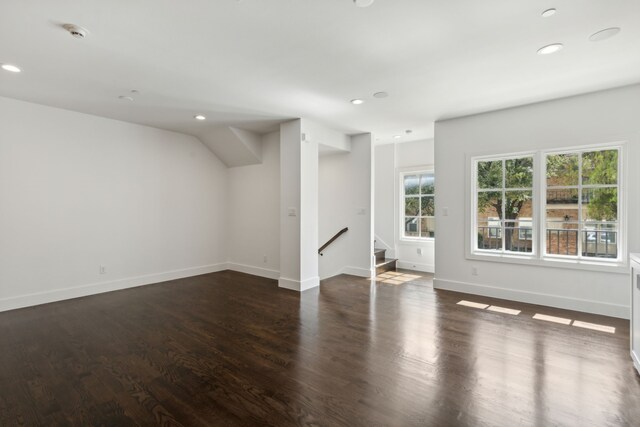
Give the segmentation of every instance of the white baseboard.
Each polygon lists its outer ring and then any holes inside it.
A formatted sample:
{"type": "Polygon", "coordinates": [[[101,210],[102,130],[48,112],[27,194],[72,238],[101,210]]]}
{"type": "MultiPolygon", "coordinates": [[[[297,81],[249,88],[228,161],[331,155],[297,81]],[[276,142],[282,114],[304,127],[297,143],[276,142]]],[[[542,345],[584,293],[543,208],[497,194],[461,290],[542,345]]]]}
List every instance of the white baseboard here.
{"type": "Polygon", "coordinates": [[[342,269],[341,274],[344,274],[357,276],[367,278],[371,278],[372,276],[372,270],[358,267],[356,267],[347,266],[342,269]]]}
{"type": "Polygon", "coordinates": [[[630,310],[629,306],[601,302],[533,292],[518,290],[501,288],[485,285],[434,278],[434,288],[460,292],[528,303],[565,309],[609,316],[626,319],[629,319],[630,310]]]}
{"type": "Polygon", "coordinates": [[[434,273],[435,269],[434,265],[428,264],[423,264],[407,261],[398,260],[396,264],[398,269],[399,268],[431,273],[434,273]]]}
{"type": "Polygon", "coordinates": [[[54,302],[108,292],[141,286],[220,271],[227,269],[227,263],[216,264],[172,271],[120,279],[112,281],[90,284],[35,293],[0,299],[0,312],[54,302]]]}
{"type": "Polygon", "coordinates": [[[278,280],[278,286],[282,288],[288,289],[301,292],[319,286],[320,280],[318,276],[317,276],[301,281],[280,277],[278,280]]]}
{"type": "Polygon", "coordinates": [[[227,268],[230,270],[241,272],[253,275],[277,280],[279,277],[279,271],[268,269],[247,265],[230,262],[227,264],[227,268]]]}

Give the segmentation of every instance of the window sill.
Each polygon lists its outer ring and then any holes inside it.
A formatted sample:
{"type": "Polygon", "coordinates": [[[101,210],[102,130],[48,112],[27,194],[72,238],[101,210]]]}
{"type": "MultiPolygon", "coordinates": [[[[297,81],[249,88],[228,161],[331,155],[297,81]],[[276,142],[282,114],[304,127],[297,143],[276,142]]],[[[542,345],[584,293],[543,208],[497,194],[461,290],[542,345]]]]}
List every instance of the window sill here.
{"type": "Polygon", "coordinates": [[[602,262],[586,260],[578,260],[549,257],[538,258],[534,256],[503,254],[494,254],[479,252],[467,253],[466,259],[473,260],[495,262],[518,264],[542,267],[573,269],[587,271],[596,271],[620,274],[628,274],[628,263],[620,261],[602,262]]]}

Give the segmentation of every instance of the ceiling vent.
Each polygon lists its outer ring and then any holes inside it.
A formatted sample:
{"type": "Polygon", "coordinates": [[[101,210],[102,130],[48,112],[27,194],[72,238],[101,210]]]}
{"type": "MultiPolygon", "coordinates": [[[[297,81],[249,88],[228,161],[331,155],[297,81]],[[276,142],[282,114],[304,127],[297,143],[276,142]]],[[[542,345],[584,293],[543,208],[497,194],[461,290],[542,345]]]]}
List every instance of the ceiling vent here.
{"type": "Polygon", "coordinates": [[[89,32],[86,29],[76,25],[72,24],[64,24],[63,27],[65,29],[74,37],[76,38],[83,39],[87,36],[89,32]]]}

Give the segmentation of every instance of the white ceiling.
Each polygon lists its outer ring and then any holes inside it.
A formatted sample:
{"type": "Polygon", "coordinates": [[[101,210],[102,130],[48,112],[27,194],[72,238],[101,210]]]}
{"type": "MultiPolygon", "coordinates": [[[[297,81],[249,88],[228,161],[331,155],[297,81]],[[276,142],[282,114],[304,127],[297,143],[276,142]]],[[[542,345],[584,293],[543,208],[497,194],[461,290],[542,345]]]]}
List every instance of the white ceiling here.
{"type": "Polygon", "coordinates": [[[639,82],[640,78],[640,0],[378,0],[369,8],[356,8],[350,0],[0,0],[0,63],[12,63],[24,69],[19,75],[0,71],[0,95],[202,136],[221,124],[262,132],[277,128],[276,124],[288,118],[305,117],[347,133],[373,132],[381,143],[393,141],[393,135],[403,134],[403,141],[433,137],[433,121],[639,82]],[[587,41],[590,34],[611,26],[623,27],[620,35],[601,42],[587,41]],[[91,32],[85,40],[73,39],[60,25],[65,23],[81,25],[91,32]],[[558,54],[537,56],[537,48],[555,42],[566,44],[558,54]],[[128,95],[131,88],[141,91],[134,102],[119,101],[118,95],[128,95]],[[541,12],[550,6],[559,9],[555,17],[541,18],[541,12]],[[391,95],[385,99],[374,99],[372,93],[385,90],[391,95]],[[192,118],[200,112],[210,119],[199,123],[192,118]],[[358,107],[349,103],[353,97],[367,101],[358,107]],[[404,136],[406,128],[415,132],[404,136]]]}

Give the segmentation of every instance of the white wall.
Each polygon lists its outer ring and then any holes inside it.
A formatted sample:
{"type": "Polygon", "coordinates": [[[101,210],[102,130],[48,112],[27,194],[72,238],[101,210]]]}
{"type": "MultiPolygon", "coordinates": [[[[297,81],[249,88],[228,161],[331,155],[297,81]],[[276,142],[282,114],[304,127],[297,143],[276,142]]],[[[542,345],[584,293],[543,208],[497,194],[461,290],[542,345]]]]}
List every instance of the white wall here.
{"type": "Polygon", "coordinates": [[[280,136],[279,131],[262,136],[262,163],[257,165],[229,168],[228,214],[227,240],[230,269],[275,279],[279,277],[280,261],[280,136]]]}
{"type": "MultiPolygon", "coordinates": [[[[434,140],[425,140],[412,142],[381,145],[375,147],[375,234],[378,248],[387,249],[387,258],[398,258],[398,267],[430,272],[434,271],[435,241],[431,240],[420,242],[411,242],[401,239],[400,226],[400,185],[399,176],[401,172],[418,169],[433,169],[434,161],[434,140]],[[422,249],[422,254],[418,254],[418,249],[422,249]]],[[[436,240],[439,234],[438,227],[436,223],[436,240]]]]}
{"type": "Polygon", "coordinates": [[[4,98],[0,98],[0,310],[8,309],[225,269],[227,173],[223,164],[198,140],[190,136],[4,98]],[[105,274],[100,274],[100,265],[106,267],[105,274]]]}
{"type": "Polygon", "coordinates": [[[304,120],[298,119],[281,124],[280,129],[280,266],[279,287],[302,291],[319,285],[317,253],[318,239],[318,143],[312,140],[301,141],[304,130],[304,120]]]}
{"type": "Polygon", "coordinates": [[[319,273],[321,279],[344,273],[366,277],[370,277],[372,273],[372,178],[372,156],[373,152],[370,134],[354,136],[351,141],[351,152],[343,154],[333,154],[320,157],[319,166],[319,244],[323,244],[344,227],[348,227],[349,231],[343,235],[324,251],[324,255],[319,258],[319,273]]]}
{"type": "Polygon", "coordinates": [[[436,287],[628,318],[629,296],[629,276],[623,268],[622,273],[604,272],[471,260],[466,257],[465,233],[469,193],[467,156],[474,154],[504,153],[611,142],[626,140],[627,169],[628,233],[629,252],[640,252],[640,194],[636,187],[640,181],[640,142],[638,138],[640,130],[640,85],[628,87],[436,123],[436,136],[435,141],[437,229],[436,260],[436,287]],[[478,275],[472,276],[472,267],[477,267],[478,275]],[[448,217],[442,214],[445,207],[450,211],[448,217]]]}

